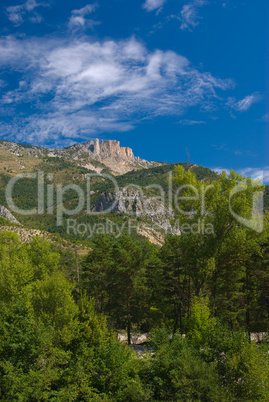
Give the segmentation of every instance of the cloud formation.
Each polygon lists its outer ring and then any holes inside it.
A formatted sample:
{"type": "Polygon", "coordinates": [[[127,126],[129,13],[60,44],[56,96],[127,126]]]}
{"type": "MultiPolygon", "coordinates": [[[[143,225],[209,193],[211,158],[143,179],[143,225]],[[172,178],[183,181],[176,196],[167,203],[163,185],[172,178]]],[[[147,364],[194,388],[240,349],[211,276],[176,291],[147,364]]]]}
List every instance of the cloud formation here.
{"type": "Polygon", "coordinates": [[[193,0],[193,1],[189,3],[184,5],[181,11],[181,18],[180,16],[181,23],[181,27],[179,27],[183,30],[187,30],[191,31],[199,24],[199,20],[200,18],[198,14],[199,8],[207,4],[207,0],[193,0]]]}
{"type": "Polygon", "coordinates": [[[143,4],[143,8],[150,12],[151,11],[157,10],[161,8],[167,0],[145,0],[147,1],[143,4]]]}
{"type": "Polygon", "coordinates": [[[179,123],[183,125],[191,125],[189,126],[195,125],[199,125],[207,123],[204,121],[191,120],[187,119],[184,119],[179,122],[179,123]]]}
{"type": "Polygon", "coordinates": [[[247,96],[241,100],[239,101],[237,101],[233,98],[229,98],[228,101],[228,105],[234,109],[240,112],[243,112],[248,111],[253,104],[260,102],[261,98],[261,95],[257,93],[253,93],[253,94],[247,96]]]}
{"type": "Polygon", "coordinates": [[[94,27],[92,26],[97,25],[100,23],[86,17],[91,14],[98,8],[98,4],[96,3],[94,4],[89,4],[84,7],[80,9],[73,10],[72,13],[71,17],[69,21],[69,26],[71,29],[74,28],[89,26],[94,27]]]}
{"type": "Polygon", "coordinates": [[[42,21],[42,17],[36,12],[34,10],[39,7],[46,7],[50,6],[46,3],[37,3],[36,0],[28,0],[24,3],[19,5],[11,6],[7,7],[6,10],[9,20],[18,26],[19,25],[23,23],[24,21],[25,16],[29,13],[31,13],[29,20],[34,23],[39,23],[42,21]]]}
{"type": "Polygon", "coordinates": [[[151,52],[134,38],[124,41],[116,41],[92,42],[82,38],[69,43],[65,40],[17,39],[9,37],[0,39],[0,68],[16,71],[18,79],[16,88],[3,87],[3,94],[0,105],[4,108],[6,116],[10,116],[10,121],[1,124],[1,136],[18,141],[25,140],[40,145],[66,143],[74,140],[85,139],[103,132],[124,131],[129,130],[142,119],[168,115],[180,116],[194,106],[210,109],[215,109],[228,99],[221,100],[217,93],[234,87],[232,81],[219,79],[206,72],[202,72],[192,66],[186,58],[172,51],[164,51],[158,50],[151,52]]]}
{"type": "MultiPolygon", "coordinates": [[[[236,172],[243,176],[249,177],[256,181],[260,181],[263,183],[268,183],[269,181],[269,166],[265,166],[264,168],[257,168],[249,167],[236,170],[238,171],[236,172]]],[[[220,174],[224,171],[229,174],[230,170],[226,168],[216,167],[217,168],[212,168],[212,170],[219,174],[220,174]]]]}
{"type": "Polygon", "coordinates": [[[264,183],[268,183],[269,181],[269,166],[265,166],[264,168],[256,168],[248,167],[243,169],[239,169],[239,174],[243,175],[244,176],[250,177],[254,180],[256,181],[260,181],[264,183]]]}
{"type": "Polygon", "coordinates": [[[260,119],[264,122],[269,122],[269,113],[265,113],[262,117],[262,119],[260,119]]]}
{"type": "Polygon", "coordinates": [[[214,171],[218,174],[221,174],[224,170],[228,175],[230,171],[230,170],[226,168],[218,167],[214,167],[210,169],[214,171]]]}

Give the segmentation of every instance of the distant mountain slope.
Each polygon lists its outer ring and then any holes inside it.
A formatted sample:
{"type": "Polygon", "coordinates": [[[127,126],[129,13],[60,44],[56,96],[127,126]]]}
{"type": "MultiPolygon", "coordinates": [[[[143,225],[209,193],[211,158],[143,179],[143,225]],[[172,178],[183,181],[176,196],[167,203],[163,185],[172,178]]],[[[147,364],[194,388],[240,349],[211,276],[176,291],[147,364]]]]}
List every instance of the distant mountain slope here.
{"type": "MultiPolygon", "coordinates": [[[[134,214],[131,218],[136,228],[131,232],[132,236],[142,235],[155,244],[161,245],[165,237],[166,229],[171,227],[170,222],[173,215],[168,206],[161,210],[158,206],[159,204],[154,201],[154,197],[159,196],[158,189],[156,192],[154,186],[160,186],[163,190],[167,199],[168,193],[168,184],[169,172],[172,172],[176,164],[159,164],[150,168],[151,164],[146,164],[147,168],[131,171],[115,178],[120,189],[130,186],[140,186],[145,197],[144,202],[150,203],[150,209],[144,213],[138,208],[137,199],[129,202],[128,197],[124,202],[133,210],[134,214]],[[157,207],[159,213],[153,213],[157,207]]],[[[57,205],[56,184],[79,184],[86,195],[87,189],[85,175],[90,172],[87,168],[81,166],[71,157],[67,159],[59,155],[49,156],[49,152],[37,149],[25,148],[18,145],[8,151],[1,149],[7,153],[6,160],[14,162],[14,158],[23,158],[15,154],[19,152],[29,163],[29,169],[22,170],[34,172],[40,171],[44,172],[45,186],[53,183],[54,193],[54,209],[57,205]],[[48,173],[54,177],[52,182],[48,180],[48,173]],[[25,149],[31,152],[24,153],[25,149]]],[[[53,233],[57,233],[66,238],[83,242],[83,237],[86,243],[89,233],[83,236],[72,233],[67,233],[66,221],[62,227],[56,226],[56,214],[55,209],[53,214],[19,216],[15,215],[25,228],[47,231],[53,233]]],[[[110,213],[103,215],[87,215],[85,210],[71,217],[79,223],[93,227],[105,225],[109,222],[127,231],[129,229],[124,226],[130,217],[127,206],[126,212],[123,208],[114,208],[110,213]]],[[[37,206],[37,181],[30,178],[23,178],[18,181],[13,190],[13,198],[16,205],[23,209],[31,209],[37,206]]],[[[112,181],[102,179],[102,175],[98,178],[94,178],[91,187],[91,203],[93,210],[97,211],[100,205],[106,198],[108,194],[112,194],[112,198],[116,199],[112,181]]],[[[13,164],[13,171],[5,170],[0,171],[0,205],[7,205],[5,197],[5,189],[10,179],[16,172],[13,164]]],[[[197,176],[201,180],[205,179],[216,178],[217,174],[209,169],[194,165],[182,164],[187,169],[191,169],[197,176]]],[[[77,203],[77,194],[71,191],[65,194],[64,203],[67,209],[72,209],[77,203]]],[[[104,172],[109,174],[109,169],[105,167],[104,172]]],[[[45,190],[45,210],[47,206],[45,190]]],[[[18,173],[22,172],[19,166],[18,173]]]]}
{"type": "MultiPolygon", "coordinates": [[[[107,142],[100,142],[95,140],[84,144],[77,144],[61,150],[53,150],[0,141],[0,205],[8,207],[5,196],[6,187],[9,181],[14,175],[24,172],[44,172],[45,204],[45,211],[47,207],[47,184],[53,185],[54,205],[53,214],[33,215],[26,216],[14,214],[15,218],[26,228],[47,231],[53,233],[57,233],[66,238],[79,241],[87,241],[88,233],[84,236],[72,233],[68,233],[65,224],[61,227],[56,226],[56,208],[57,204],[56,189],[57,184],[75,184],[80,186],[87,195],[86,174],[92,172],[113,173],[117,182],[120,195],[123,188],[140,186],[146,201],[160,195],[158,188],[161,188],[164,192],[166,204],[168,198],[169,182],[169,173],[173,171],[174,167],[180,164],[187,170],[194,172],[199,180],[217,179],[218,175],[210,169],[185,163],[172,164],[144,161],[134,156],[131,149],[121,147],[117,141],[107,142]],[[128,171],[123,174],[119,175],[119,170],[128,171]],[[50,174],[53,180],[47,179],[50,174]]],[[[125,200],[126,209],[115,207],[107,215],[88,215],[84,210],[72,217],[79,223],[93,227],[99,224],[104,225],[108,221],[121,227],[125,224],[129,217],[128,208],[134,211],[134,221],[142,225],[136,231],[157,244],[161,244],[165,235],[165,228],[171,227],[170,222],[172,215],[169,206],[154,217],[148,213],[143,214],[137,207],[137,200],[125,200]],[[152,223],[159,223],[159,232],[152,228],[152,223]]],[[[25,209],[35,208],[37,204],[37,181],[30,178],[23,178],[14,186],[13,197],[15,204],[19,207],[25,209]]],[[[94,177],[91,184],[91,205],[94,211],[100,211],[100,205],[106,201],[108,196],[116,199],[112,182],[104,179],[101,174],[100,178],[94,177]]],[[[77,204],[77,195],[74,191],[70,191],[65,194],[63,202],[67,209],[73,209],[77,204]]],[[[265,206],[269,209],[269,187],[266,187],[265,196],[265,206]]],[[[153,209],[158,205],[153,200],[151,204],[153,209]]]]}
{"type": "Polygon", "coordinates": [[[126,147],[121,147],[119,142],[114,140],[99,141],[98,138],[84,143],[75,145],[65,148],[52,150],[44,148],[27,145],[18,144],[4,141],[0,141],[0,171],[4,170],[12,174],[25,171],[33,170],[42,160],[46,161],[50,161],[54,158],[70,162],[77,166],[82,167],[90,171],[103,172],[108,172],[115,175],[120,175],[133,170],[137,170],[150,167],[158,166],[162,164],[158,162],[151,162],[135,157],[132,150],[126,147]]]}
{"type": "Polygon", "coordinates": [[[100,167],[96,166],[96,162],[105,166],[113,173],[118,175],[123,174],[129,171],[160,165],[162,163],[146,161],[134,156],[132,149],[127,147],[121,147],[119,141],[111,140],[99,141],[99,138],[85,143],[77,144],[62,150],[57,149],[49,153],[48,156],[56,156],[70,159],[78,161],[83,166],[92,170],[101,171],[100,167]]]}

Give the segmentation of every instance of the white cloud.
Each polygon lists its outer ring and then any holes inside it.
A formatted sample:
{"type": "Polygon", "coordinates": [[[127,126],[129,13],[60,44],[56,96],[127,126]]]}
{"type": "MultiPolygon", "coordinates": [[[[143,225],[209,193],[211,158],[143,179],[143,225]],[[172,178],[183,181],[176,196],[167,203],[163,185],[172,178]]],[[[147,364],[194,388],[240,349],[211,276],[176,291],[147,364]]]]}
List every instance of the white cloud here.
{"type": "Polygon", "coordinates": [[[216,167],[210,169],[216,172],[216,173],[221,174],[223,171],[227,173],[228,175],[230,171],[230,170],[226,168],[216,167]]]}
{"type": "Polygon", "coordinates": [[[37,13],[36,12],[33,16],[29,17],[29,19],[32,23],[37,24],[41,23],[43,20],[42,16],[41,16],[37,13]]]}
{"type": "MultiPolygon", "coordinates": [[[[18,130],[16,134],[12,136],[8,135],[7,139],[10,141],[12,138],[19,142],[26,141],[32,144],[47,145],[52,143],[54,147],[62,145],[68,145],[72,142],[78,142],[81,138],[87,140],[94,137],[101,132],[123,132],[132,130],[133,126],[127,122],[119,122],[112,118],[106,118],[93,112],[79,111],[72,113],[65,114],[60,111],[55,111],[50,113],[41,115],[35,115],[30,118],[27,125],[25,125],[25,121],[19,120],[15,121],[15,125],[18,130]]],[[[4,124],[0,124],[1,131],[8,129],[4,124]]],[[[12,131],[12,126],[8,128],[12,131]]]]}
{"type": "MultiPolygon", "coordinates": [[[[15,24],[16,25],[20,25],[24,20],[26,14],[29,13],[33,12],[36,8],[41,7],[45,7],[50,6],[46,3],[37,3],[36,0],[27,0],[26,2],[20,5],[10,6],[6,8],[9,20],[15,24]]],[[[42,17],[37,13],[35,11],[33,15],[29,18],[31,22],[35,23],[39,23],[42,21],[42,17]]]]}
{"type": "Polygon", "coordinates": [[[192,29],[196,27],[199,23],[199,20],[198,9],[203,6],[207,4],[207,0],[193,0],[193,1],[189,3],[184,5],[181,11],[181,19],[180,17],[181,23],[181,29],[184,30],[188,30],[192,31],[192,29]]]}
{"type": "MultiPolygon", "coordinates": [[[[264,183],[269,183],[269,166],[265,166],[264,168],[256,168],[248,167],[236,170],[240,175],[245,176],[251,178],[256,181],[260,181],[264,183]]],[[[223,170],[224,171],[229,174],[230,170],[225,168],[217,167],[215,168],[210,168],[214,171],[219,174],[221,174],[223,170]]]]}
{"type": "Polygon", "coordinates": [[[145,0],[147,1],[143,4],[143,8],[150,12],[151,11],[157,10],[161,8],[167,0],[145,0]]]}
{"type": "Polygon", "coordinates": [[[241,169],[238,171],[241,175],[249,177],[256,181],[261,181],[264,183],[268,183],[269,181],[269,166],[265,166],[264,168],[254,168],[250,167],[241,169]]]}
{"type": "Polygon", "coordinates": [[[199,125],[207,123],[205,121],[201,121],[193,120],[184,119],[179,122],[179,123],[183,125],[199,125]]]}
{"type": "Polygon", "coordinates": [[[265,113],[262,118],[261,120],[265,122],[269,122],[269,113],[265,113]]]}
{"type": "Polygon", "coordinates": [[[233,98],[229,98],[228,101],[228,105],[232,107],[234,109],[241,112],[247,111],[253,104],[258,103],[261,99],[261,95],[257,93],[255,93],[250,95],[249,95],[239,101],[237,101],[233,98]]]}
{"type": "Polygon", "coordinates": [[[237,103],[237,107],[239,111],[246,111],[255,103],[259,102],[260,98],[261,97],[257,94],[254,94],[247,96],[243,99],[237,103]]]}
{"type": "Polygon", "coordinates": [[[12,125],[3,123],[1,127],[1,135],[19,141],[23,139],[33,143],[43,145],[53,141],[57,143],[80,138],[86,139],[91,135],[96,135],[101,132],[129,130],[142,119],[165,115],[173,115],[180,116],[193,106],[208,106],[213,105],[216,109],[222,102],[216,91],[224,91],[232,87],[231,80],[216,79],[212,74],[199,71],[184,57],[174,52],[157,50],[152,52],[136,40],[93,42],[82,39],[67,43],[65,39],[31,40],[8,37],[0,39],[0,66],[11,71],[17,71],[18,78],[17,89],[10,91],[6,86],[1,102],[5,107],[7,115],[13,113],[12,125]],[[32,113],[25,115],[21,112],[28,104],[32,113]]]}
{"type": "Polygon", "coordinates": [[[92,19],[86,18],[86,17],[94,12],[98,6],[97,2],[96,4],[89,4],[84,7],[80,9],[73,10],[72,13],[71,17],[69,21],[69,27],[71,28],[75,28],[88,26],[92,27],[101,23],[96,21],[92,19]]]}

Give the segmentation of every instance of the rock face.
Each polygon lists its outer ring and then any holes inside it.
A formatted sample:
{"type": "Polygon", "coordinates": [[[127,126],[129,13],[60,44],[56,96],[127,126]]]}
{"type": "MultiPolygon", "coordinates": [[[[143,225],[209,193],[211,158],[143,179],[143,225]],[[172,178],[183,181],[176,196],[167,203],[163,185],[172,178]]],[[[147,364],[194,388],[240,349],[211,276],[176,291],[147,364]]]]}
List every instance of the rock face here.
{"type": "Polygon", "coordinates": [[[104,142],[102,139],[100,143],[98,139],[94,139],[94,140],[87,142],[84,144],[82,144],[86,152],[86,149],[89,153],[90,152],[97,156],[99,156],[100,160],[102,160],[113,157],[121,159],[121,158],[126,159],[130,161],[134,161],[135,159],[132,149],[127,147],[122,147],[120,146],[120,142],[115,140],[105,140],[104,142]]]}
{"type": "MultiPolygon", "coordinates": [[[[111,140],[99,141],[99,139],[95,139],[84,143],[76,144],[67,148],[51,150],[48,155],[52,157],[61,157],[67,159],[72,159],[77,161],[84,167],[92,169],[95,161],[102,166],[101,170],[105,167],[109,169],[113,174],[118,175],[124,174],[130,171],[142,169],[160,165],[162,163],[147,161],[134,156],[132,149],[128,147],[121,147],[119,141],[111,140]]],[[[95,169],[99,174],[100,166],[96,166],[95,169]]]]}
{"type": "Polygon", "coordinates": [[[72,161],[81,166],[99,173],[103,171],[108,171],[115,175],[119,175],[124,174],[130,171],[153,167],[161,165],[159,162],[151,162],[135,157],[131,148],[127,147],[121,147],[119,141],[113,140],[104,140],[94,139],[84,143],[79,143],[63,149],[50,149],[13,143],[4,141],[0,141],[0,150],[8,151],[13,157],[15,156],[23,169],[26,167],[23,164],[24,158],[29,159],[29,157],[38,161],[38,158],[47,157],[53,157],[62,158],[72,162],[72,161]]]}
{"type": "Polygon", "coordinates": [[[165,206],[161,201],[154,197],[148,197],[141,193],[136,189],[129,188],[127,189],[121,189],[117,192],[114,191],[103,193],[92,208],[93,212],[110,212],[123,213],[130,216],[140,217],[155,224],[153,225],[167,232],[173,232],[170,220],[174,219],[175,215],[173,210],[165,206]]]}
{"type": "Polygon", "coordinates": [[[11,222],[12,223],[20,225],[20,224],[17,220],[10,212],[10,211],[3,206],[0,206],[0,216],[1,216],[5,219],[11,222]]]}

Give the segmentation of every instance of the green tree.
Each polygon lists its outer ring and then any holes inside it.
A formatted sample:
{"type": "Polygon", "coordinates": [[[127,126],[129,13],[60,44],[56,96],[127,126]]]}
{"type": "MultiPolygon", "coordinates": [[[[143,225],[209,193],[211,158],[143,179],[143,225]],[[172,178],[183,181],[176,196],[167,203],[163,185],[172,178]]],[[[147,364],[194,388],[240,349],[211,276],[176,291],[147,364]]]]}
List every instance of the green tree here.
{"type": "MultiPolygon", "coordinates": [[[[180,199],[180,213],[178,213],[182,229],[187,223],[192,229],[197,227],[202,220],[205,228],[209,224],[213,231],[207,234],[202,231],[195,233],[191,229],[188,234],[182,232],[178,245],[180,257],[172,269],[171,277],[177,277],[172,273],[181,271],[176,282],[183,284],[183,278],[188,278],[189,284],[188,291],[184,288],[185,299],[189,302],[188,308],[193,297],[201,293],[210,296],[211,305],[215,315],[222,318],[225,323],[231,328],[240,327],[250,328],[249,320],[252,303],[250,299],[250,291],[255,288],[255,268],[251,262],[263,259],[264,247],[269,235],[267,218],[264,218],[264,229],[262,233],[253,230],[234,217],[234,213],[246,219],[252,218],[253,227],[258,228],[260,216],[252,216],[253,208],[253,200],[257,191],[263,191],[264,187],[231,171],[230,175],[223,173],[218,180],[199,182],[191,171],[186,172],[183,167],[177,166],[174,173],[174,183],[180,196],[185,198],[180,199]],[[234,189],[240,189],[236,193],[234,189]]],[[[177,285],[177,289],[182,289],[182,285],[177,285]]]]}
{"type": "Polygon", "coordinates": [[[82,274],[83,288],[87,290],[88,295],[94,298],[97,311],[100,313],[105,313],[107,306],[109,297],[110,275],[111,268],[113,264],[112,252],[113,242],[110,236],[100,235],[95,237],[92,250],[87,255],[82,264],[83,273],[82,274]]]}
{"type": "Polygon", "coordinates": [[[199,352],[189,345],[187,341],[179,335],[175,335],[169,342],[169,338],[162,339],[162,343],[158,346],[155,352],[155,356],[152,362],[151,373],[151,380],[153,385],[154,395],[154,400],[164,400],[187,401],[195,400],[204,401],[231,401],[231,395],[227,388],[222,386],[218,373],[216,372],[214,363],[207,363],[200,357],[199,352]]]}
{"type": "Polygon", "coordinates": [[[111,274],[111,285],[110,289],[111,293],[110,301],[112,310],[115,314],[119,323],[126,323],[127,331],[128,344],[131,344],[131,331],[132,323],[139,323],[142,319],[144,315],[144,309],[149,308],[150,290],[147,285],[147,268],[150,262],[152,256],[150,244],[142,246],[140,243],[134,241],[128,236],[121,236],[113,248],[112,256],[113,260],[113,264],[111,274]]]}

